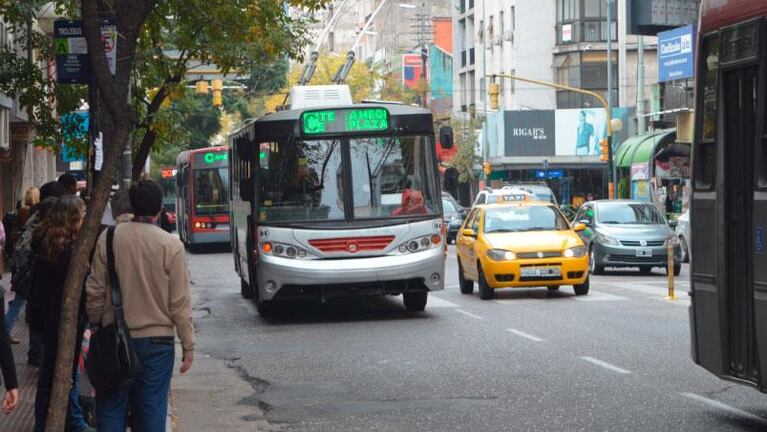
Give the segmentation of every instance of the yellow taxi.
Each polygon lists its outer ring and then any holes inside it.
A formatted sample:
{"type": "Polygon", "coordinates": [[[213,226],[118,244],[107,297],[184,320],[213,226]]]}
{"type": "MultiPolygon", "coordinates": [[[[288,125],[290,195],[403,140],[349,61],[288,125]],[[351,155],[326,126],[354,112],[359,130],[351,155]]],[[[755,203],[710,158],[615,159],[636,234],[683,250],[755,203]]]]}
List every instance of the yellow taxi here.
{"type": "Polygon", "coordinates": [[[460,289],[463,294],[471,294],[477,281],[480,299],[492,299],[499,288],[547,286],[549,290],[557,290],[562,285],[572,285],[576,295],[587,295],[589,290],[588,255],[585,245],[576,232],[586,229],[582,224],[571,226],[555,206],[545,202],[521,200],[474,206],[458,233],[456,243],[460,289]]]}

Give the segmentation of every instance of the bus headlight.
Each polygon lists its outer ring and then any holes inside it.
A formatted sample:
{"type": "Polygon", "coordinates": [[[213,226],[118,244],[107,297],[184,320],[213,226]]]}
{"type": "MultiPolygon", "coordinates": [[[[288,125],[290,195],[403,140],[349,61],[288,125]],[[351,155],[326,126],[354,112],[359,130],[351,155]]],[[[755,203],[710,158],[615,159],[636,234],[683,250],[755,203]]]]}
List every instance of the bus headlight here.
{"type": "Polygon", "coordinates": [[[576,246],[565,250],[564,255],[564,257],[569,258],[580,258],[586,255],[586,247],[582,245],[580,246],[576,246]]]}
{"type": "Polygon", "coordinates": [[[488,258],[494,261],[508,261],[515,260],[516,256],[514,252],[509,251],[500,249],[492,249],[485,252],[488,258]]]}
{"type": "Polygon", "coordinates": [[[300,259],[305,258],[309,255],[306,250],[300,248],[292,245],[277,243],[263,242],[261,245],[261,251],[265,254],[269,254],[275,256],[292,259],[300,259]]]}
{"type": "Polygon", "coordinates": [[[426,250],[440,246],[443,242],[443,237],[435,234],[436,235],[425,236],[410,240],[398,246],[397,251],[402,254],[408,253],[412,253],[426,250]]]}

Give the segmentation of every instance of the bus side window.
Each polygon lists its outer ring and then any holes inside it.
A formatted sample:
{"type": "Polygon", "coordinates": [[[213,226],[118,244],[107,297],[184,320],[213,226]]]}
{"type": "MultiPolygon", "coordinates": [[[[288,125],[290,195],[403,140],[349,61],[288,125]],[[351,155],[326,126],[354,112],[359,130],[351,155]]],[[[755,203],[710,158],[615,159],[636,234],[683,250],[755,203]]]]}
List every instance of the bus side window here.
{"type": "Polygon", "coordinates": [[[695,189],[700,190],[711,190],[715,182],[716,168],[716,140],[718,101],[719,40],[719,34],[707,37],[703,40],[702,55],[700,67],[703,84],[699,90],[702,103],[701,118],[699,123],[698,138],[696,145],[696,160],[693,165],[695,170],[695,189]]]}

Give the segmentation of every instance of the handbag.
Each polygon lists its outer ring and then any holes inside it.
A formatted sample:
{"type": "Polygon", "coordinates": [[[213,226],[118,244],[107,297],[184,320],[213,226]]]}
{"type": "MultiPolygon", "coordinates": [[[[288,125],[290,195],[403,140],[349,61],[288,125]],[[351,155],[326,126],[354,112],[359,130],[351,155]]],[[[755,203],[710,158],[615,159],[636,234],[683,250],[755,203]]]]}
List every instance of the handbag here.
{"type": "Polygon", "coordinates": [[[85,362],[87,374],[97,394],[106,394],[132,382],[141,373],[142,367],[140,359],[135,350],[125,318],[119,281],[116,271],[113,244],[115,226],[107,228],[107,253],[108,269],[115,319],[113,323],[100,328],[91,336],[88,355],[85,362]]]}

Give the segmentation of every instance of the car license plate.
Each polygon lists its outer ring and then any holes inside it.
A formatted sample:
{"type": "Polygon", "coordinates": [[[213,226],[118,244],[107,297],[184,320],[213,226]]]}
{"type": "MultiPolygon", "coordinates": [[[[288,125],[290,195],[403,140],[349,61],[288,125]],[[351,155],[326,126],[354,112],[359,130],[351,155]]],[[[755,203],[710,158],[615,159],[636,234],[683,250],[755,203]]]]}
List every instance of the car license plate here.
{"type": "Polygon", "coordinates": [[[653,252],[651,248],[638,248],[640,249],[636,249],[636,256],[639,257],[651,257],[653,256],[653,252]]]}
{"type": "Polygon", "coordinates": [[[523,267],[521,270],[521,277],[557,277],[561,276],[561,267],[523,267]]]}

